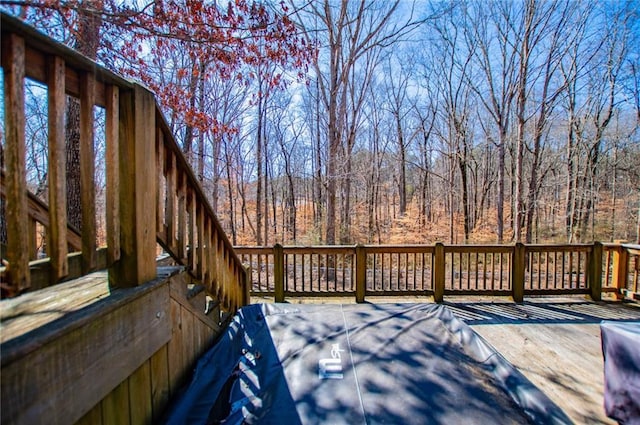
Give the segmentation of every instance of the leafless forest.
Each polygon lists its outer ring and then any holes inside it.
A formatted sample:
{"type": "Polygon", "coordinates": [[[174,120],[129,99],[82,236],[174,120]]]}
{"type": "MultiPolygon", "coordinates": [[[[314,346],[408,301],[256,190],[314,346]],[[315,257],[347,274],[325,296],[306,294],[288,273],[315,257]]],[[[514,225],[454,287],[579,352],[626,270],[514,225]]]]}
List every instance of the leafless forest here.
{"type": "MultiPolygon", "coordinates": [[[[452,2],[364,0],[343,1],[287,2],[289,16],[315,54],[303,71],[265,62],[237,70],[255,78],[243,83],[222,73],[203,71],[216,65],[172,48],[159,60],[152,61],[158,81],[171,81],[192,105],[221,124],[216,128],[198,128],[173,109],[165,110],[170,123],[232,242],[238,245],[386,243],[568,242],[624,240],[637,241],[640,237],[640,6],[637,1],[482,1],[452,2]],[[179,68],[202,71],[197,73],[177,72],[179,68]]],[[[41,151],[46,148],[46,91],[34,83],[28,83],[29,180],[34,193],[46,192],[46,168],[41,151]]],[[[96,139],[96,181],[105,182],[99,128],[96,139]]],[[[125,60],[100,49],[97,59],[113,67],[127,66],[125,60]]]]}

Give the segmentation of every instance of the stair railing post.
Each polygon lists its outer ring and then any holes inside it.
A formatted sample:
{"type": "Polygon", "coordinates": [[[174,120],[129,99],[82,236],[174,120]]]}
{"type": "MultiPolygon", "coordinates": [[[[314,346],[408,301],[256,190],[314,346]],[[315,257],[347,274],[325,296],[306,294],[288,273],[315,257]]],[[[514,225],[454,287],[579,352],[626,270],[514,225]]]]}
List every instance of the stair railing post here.
{"type": "Polygon", "coordinates": [[[283,247],[279,244],[275,244],[273,248],[274,264],[274,268],[275,302],[284,302],[285,298],[284,281],[284,260],[283,247]]]}
{"type": "Polygon", "coordinates": [[[589,276],[588,274],[591,299],[595,301],[601,301],[602,283],[602,270],[603,250],[602,243],[596,241],[589,256],[589,276]]]}
{"type": "Polygon", "coordinates": [[[443,302],[444,293],[445,285],[445,254],[444,245],[440,242],[436,242],[434,250],[433,269],[434,279],[433,277],[434,289],[434,298],[435,302],[439,303],[443,302]]]}
{"type": "Polygon", "coordinates": [[[157,180],[155,163],[156,107],[154,95],[140,85],[134,85],[133,90],[120,91],[119,104],[119,179],[122,183],[119,188],[120,237],[121,257],[109,268],[109,282],[112,287],[130,287],[142,284],[157,277],[156,260],[156,198],[157,180]]]}
{"type": "Polygon", "coordinates": [[[627,288],[628,270],[628,251],[622,246],[622,242],[617,241],[619,244],[613,252],[613,263],[612,280],[616,290],[615,295],[617,299],[623,298],[623,290],[627,288]]]}
{"type": "Polygon", "coordinates": [[[362,245],[358,244],[355,249],[356,253],[355,255],[356,283],[356,303],[364,303],[365,299],[366,287],[367,255],[366,252],[366,248],[362,245]]]}
{"type": "Polygon", "coordinates": [[[519,242],[515,244],[512,256],[512,268],[511,272],[512,286],[512,294],[513,300],[517,303],[522,303],[524,298],[525,265],[526,253],[526,249],[524,244],[519,242]]]}

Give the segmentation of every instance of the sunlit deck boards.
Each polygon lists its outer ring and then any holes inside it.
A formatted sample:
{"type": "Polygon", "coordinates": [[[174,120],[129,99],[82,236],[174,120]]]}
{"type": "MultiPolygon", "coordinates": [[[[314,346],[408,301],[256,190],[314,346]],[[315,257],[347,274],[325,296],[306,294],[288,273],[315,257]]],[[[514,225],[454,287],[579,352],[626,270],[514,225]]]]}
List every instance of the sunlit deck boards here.
{"type": "Polygon", "coordinates": [[[631,303],[600,303],[546,298],[542,299],[532,299],[523,305],[495,303],[453,303],[449,305],[457,316],[463,319],[532,382],[561,407],[577,424],[615,424],[616,422],[606,417],[603,405],[603,362],[599,323],[603,320],[623,320],[640,321],[640,305],[631,303]]]}

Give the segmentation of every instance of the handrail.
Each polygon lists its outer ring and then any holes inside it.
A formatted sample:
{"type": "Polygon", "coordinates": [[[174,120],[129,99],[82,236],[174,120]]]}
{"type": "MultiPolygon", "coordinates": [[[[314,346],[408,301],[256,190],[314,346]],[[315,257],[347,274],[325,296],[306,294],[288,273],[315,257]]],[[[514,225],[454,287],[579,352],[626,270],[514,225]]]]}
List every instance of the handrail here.
{"type": "Polygon", "coordinates": [[[68,246],[81,251],[83,275],[97,268],[96,240],[93,135],[94,118],[91,112],[94,104],[105,108],[106,168],[106,254],[110,283],[114,287],[139,285],[156,277],[156,242],[164,246],[176,261],[184,265],[214,295],[219,296],[225,309],[233,311],[248,302],[245,271],[177,144],[151,92],[139,85],[125,79],[69,48],[51,39],[15,18],[2,13],[1,20],[6,132],[5,165],[2,192],[5,201],[7,232],[7,265],[2,274],[3,295],[18,294],[30,288],[29,243],[26,230],[34,218],[46,228],[51,284],[63,281],[69,274],[68,246]],[[35,79],[48,87],[48,165],[49,203],[34,202],[26,187],[24,78],[35,79]],[[65,104],[67,94],[80,99],[80,151],[82,232],[70,232],[67,220],[65,164],[65,104]],[[176,221],[184,222],[189,219],[189,231],[182,229],[178,246],[163,227],[175,230],[176,221]],[[174,200],[182,194],[181,209],[174,207],[172,219],[164,207],[165,197],[174,200]],[[167,184],[178,174],[181,185],[167,184]],[[148,167],[157,162],[159,167],[148,167]]]}
{"type": "Polygon", "coordinates": [[[613,293],[619,295],[637,293],[638,271],[629,265],[636,245],[596,244],[573,244],[447,245],[439,243],[432,245],[368,245],[301,247],[295,246],[253,247],[235,247],[235,251],[249,266],[248,270],[252,294],[259,296],[275,296],[276,301],[284,301],[285,297],[306,296],[356,296],[357,302],[363,302],[366,296],[387,295],[432,295],[436,301],[442,301],[445,295],[508,295],[521,302],[526,295],[590,294],[593,299],[600,299],[602,293],[613,293]],[[615,270],[616,286],[611,286],[611,270],[615,270]],[[612,264],[609,252],[621,255],[612,264]]]}

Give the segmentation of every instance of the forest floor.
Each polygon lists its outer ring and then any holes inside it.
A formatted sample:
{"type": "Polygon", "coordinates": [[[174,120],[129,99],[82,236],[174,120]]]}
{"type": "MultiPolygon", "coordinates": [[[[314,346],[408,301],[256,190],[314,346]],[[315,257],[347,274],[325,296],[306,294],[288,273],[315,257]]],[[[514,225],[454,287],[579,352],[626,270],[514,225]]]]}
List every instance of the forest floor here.
{"type": "MultiPolygon", "coordinates": [[[[489,297],[447,297],[444,304],[469,325],[551,399],[577,424],[616,424],[607,417],[604,410],[603,358],[601,344],[600,321],[607,320],[640,321],[640,303],[603,302],[595,303],[583,297],[555,297],[527,298],[523,304],[515,304],[507,298],[489,297]]],[[[291,298],[286,301],[292,303],[355,303],[352,297],[337,297],[333,298],[291,298]]],[[[377,303],[400,303],[433,302],[429,297],[395,297],[371,298],[366,301],[377,303]]],[[[252,302],[272,302],[273,298],[253,297],[252,302]]]]}

